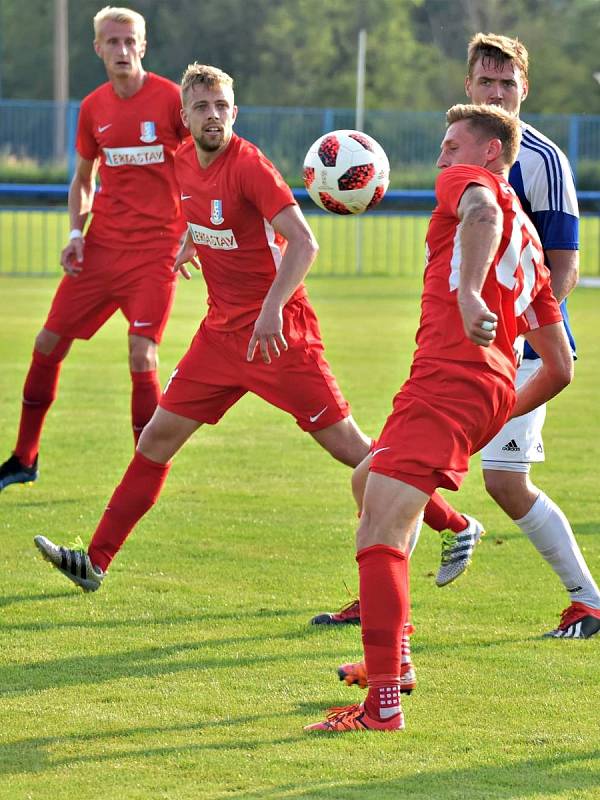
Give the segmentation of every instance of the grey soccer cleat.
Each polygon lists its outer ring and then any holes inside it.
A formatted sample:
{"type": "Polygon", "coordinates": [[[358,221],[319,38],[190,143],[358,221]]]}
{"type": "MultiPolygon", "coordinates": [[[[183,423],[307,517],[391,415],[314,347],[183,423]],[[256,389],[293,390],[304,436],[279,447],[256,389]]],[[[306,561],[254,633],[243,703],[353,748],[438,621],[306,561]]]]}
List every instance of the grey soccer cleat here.
{"type": "Polygon", "coordinates": [[[39,535],[34,537],[34,543],[44,558],[48,561],[64,575],[76,584],[85,592],[93,592],[99,588],[105,575],[103,571],[93,565],[80,540],[74,548],[66,548],[55,544],[45,537],[39,535]]]}
{"type": "Polygon", "coordinates": [[[442,541],[441,562],[436,578],[436,585],[440,587],[445,586],[460,576],[467,568],[471,561],[474,548],[485,533],[483,526],[475,519],[467,515],[463,514],[468,523],[467,528],[457,534],[447,530],[441,534],[442,541]]]}

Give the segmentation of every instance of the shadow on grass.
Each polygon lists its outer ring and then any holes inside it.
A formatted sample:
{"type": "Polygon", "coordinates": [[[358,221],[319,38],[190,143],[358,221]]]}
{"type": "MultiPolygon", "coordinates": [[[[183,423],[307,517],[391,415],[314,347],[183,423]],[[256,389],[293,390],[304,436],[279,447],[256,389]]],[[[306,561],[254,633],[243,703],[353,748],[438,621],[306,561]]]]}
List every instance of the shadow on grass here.
{"type": "MultiPolygon", "coordinates": [[[[461,768],[417,770],[411,775],[406,765],[400,778],[388,780],[377,780],[370,776],[351,782],[311,781],[309,789],[293,783],[244,791],[244,800],[269,800],[284,797],[288,800],[360,800],[366,798],[409,798],[413,800],[523,800],[531,798],[559,796],[572,798],[595,797],[600,780],[600,750],[594,749],[579,753],[559,753],[543,758],[528,758],[505,765],[483,764],[461,768]],[[590,761],[597,761],[592,767],[586,763],[582,770],[578,764],[590,761]]],[[[323,743],[326,737],[317,735],[316,739],[323,743]]],[[[367,738],[372,743],[374,734],[368,734],[367,738]]],[[[362,733],[355,736],[366,738],[362,733]]]]}
{"type": "MultiPolygon", "coordinates": [[[[19,509],[31,509],[41,507],[47,508],[51,506],[54,508],[58,506],[73,505],[81,503],[81,498],[76,497],[70,498],[50,498],[30,500],[23,499],[22,493],[19,498],[5,498],[4,502],[9,503],[11,499],[17,499],[19,509]]],[[[21,488],[28,492],[30,490],[26,486],[21,488]]]]}
{"type": "MultiPolygon", "coordinates": [[[[15,604],[27,602],[37,602],[52,599],[67,597],[73,593],[66,589],[61,591],[47,592],[32,595],[16,594],[17,595],[0,596],[0,607],[6,607],[15,604]]],[[[9,630],[11,626],[7,626],[4,630],[9,630]]]]}
{"type": "MultiPolygon", "coordinates": [[[[399,769],[403,774],[395,779],[378,780],[369,775],[362,779],[355,777],[352,782],[310,780],[310,788],[297,782],[244,790],[245,800],[266,800],[284,797],[289,800],[309,800],[315,798],[330,800],[362,800],[366,797],[407,797],[425,800],[449,799],[491,800],[517,800],[531,797],[556,795],[578,797],[582,792],[591,791],[600,784],[600,752],[597,748],[577,753],[553,753],[546,757],[515,760],[504,766],[487,763],[460,768],[460,761],[452,768],[411,771],[410,756],[404,760],[398,759],[399,769]]],[[[158,759],[175,755],[182,757],[209,752],[228,751],[233,755],[263,748],[294,747],[299,741],[305,747],[314,749],[314,757],[325,758],[329,747],[338,752],[339,737],[303,734],[300,719],[297,728],[286,737],[262,739],[235,735],[237,726],[251,725],[257,731],[261,722],[284,716],[304,716],[304,709],[289,713],[254,715],[181,725],[128,727],[121,730],[23,739],[4,746],[0,758],[0,775],[36,774],[87,764],[108,764],[129,759],[158,759]],[[169,736],[188,733],[203,736],[224,727],[232,731],[231,740],[157,746],[134,747],[106,750],[112,741],[140,736],[169,736]],[[100,753],[81,753],[82,748],[93,747],[98,742],[100,753]],[[60,748],[78,751],[74,756],[61,757],[60,748]]],[[[365,746],[370,754],[379,734],[351,734],[359,772],[361,749],[365,746]]],[[[407,743],[408,733],[398,737],[398,744],[407,743]]],[[[419,742],[409,740],[411,753],[419,742]]],[[[276,750],[270,749],[270,758],[277,758],[276,750]]]]}
{"type": "MultiPolygon", "coordinates": [[[[157,626],[165,625],[170,627],[179,623],[186,625],[191,623],[206,622],[240,622],[244,620],[275,619],[282,617],[292,617],[307,614],[305,609],[287,609],[260,609],[238,610],[226,613],[203,613],[152,618],[141,616],[125,619],[90,619],[86,617],[78,620],[39,622],[0,624],[0,630],[25,632],[34,631],[51,631],[65,629],[105,629],[128,628],[135,629],[140,627],[157,626]]],[[[70,596],[77,600],[72,591],[67,590],[59,593],[49,593],[26,597],[13,596],[6,598],[0,598],[0,607],[16,602],[31,600],[42,600],[70,596]]]]}
{"type": "Polygon", "coordinates": [[[304,738],[300,721],[289,737],[264,740],[253,738],[242,738],[232,737],[232,741],[169,746],[130,748],[86,755],[79,753],[71,757],[62,758],[53,754],[62,747],[70,749],[74,746],[91,746],[97,741],[104,750],[107,741],[119,739],[131,739],[137,736],[167,736],[175,734],[196,733],[200,734],[223,728],[232,729],[238,726],[251,725],[254,729],[261,722],[284,716],[300,716],[302,712],[298,710],[284,713],[253,715],[172,726],[151,726],[129,727],[119,730],[96,733],[27,738],[3,745],[0,757],[0,774],[9,775],[41,772],[83,763],[101,763],[130,758],[157,757],[214,750],[251,751],[261,747],[292,743],[304,738]]]}
{"type": "MultiPolygon", "coordinates": [[[[43,660],[26,664],[18,663],[0,665],[0,697],[13,697],[21,694],[77,686],[82,687],[121,679],[152,678],[194,670],[237,669],[313,656],[314,652],[310,649],[303,655],[296,652],[267,655],[263,652],[241,657],[229,656],[209,657],[206,651],[212,648],[219,649],[229,646],[247,648],[254,642],[264,647],[265,635],[224,638],[219,636],[195,642],[183,642],[178,644],[162,645],[122,652],[111,652],[99,655],[78,655],[66,658],[43,660]],[[175,660],[179,656],[186,660],[175,660]]],[[[287,632],[278,635],[269,634],[268,639],[274,641],[294,640],[302,637],[301,633],[287,632]]],[[[335,664],[336,654],[333,642],[331,651],[320,650],[321,654],[330,657],[335,664]]],[[[73,647],[78,648],[78,640],[73,642],[73,647]]]]}

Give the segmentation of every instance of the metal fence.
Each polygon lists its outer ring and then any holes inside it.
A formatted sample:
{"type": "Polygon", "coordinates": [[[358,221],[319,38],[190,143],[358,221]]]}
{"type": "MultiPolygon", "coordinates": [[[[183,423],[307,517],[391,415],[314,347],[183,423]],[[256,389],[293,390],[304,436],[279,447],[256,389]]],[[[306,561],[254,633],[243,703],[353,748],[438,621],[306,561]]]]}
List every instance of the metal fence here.
{"type": "MultiPolygon", "coordinates": [[[[311,143],[324,133],[336,129],[354,127],[354,111],[349,109],[286,107],[241,107],[236,124],[237,132],[260,147],[289,180],[300,176],[303,156],[311,143]]],[[[72,172],[75,135],[79,103],[72,101],[63,105],[47,101],[0,100],[0,166],[3,159],[26,160],[42,165],[62,163],[72,172]]],[[[394,186],[398,188],[413,188],[431,185],[442,132],[444,128],[444,113],[438,112],[383,111],[371,110],[366,113],[365,130],[379,141],[387,152],[392,168],[394,186]],[[431,181],[423,182],[423,176],[431,176],[431,181]]],[[[600,189],[600,116],[572,115],[524,115],[524,119],[555,140],[568,156],[581,188],[600,189]]]]}
{"type": "MultiPolygon", "coordinates": [[[[306,191],[296,190],[296,195],[320,244],[319,256],[312,270],[313,275],[381,275],[414,276],[422,274],[424,262],[424,243],[428,219],[435,199],[431,191],[390,191],[379,208],[359,217],[338,216],[318,211],[306,197],[306,191]],[[410,206],[413,210],[402,210],[402,206],[410,206]]],[[[49,191],[51,199],[66,198],[67,186],[43,187],[28,187],[28,193],[35,198],[35,204],[24,206],[0,206],[0,275],[35,276],[56,276],[60,274],[59,253],[66,243],[69,230],[69,221],[65,205],[51,206],[43,203],[49,191]]],[[[584,213],[581,220],[581,275],[600,276],[600,213],[584,213]]],[[[18,187],[0,186],[0,199],[17,195],[18,187]]],[[[590,201],[583,192],[582,200],[590,201]]],[[[597,197],[598,193],[586,193],[597,197]]]]}

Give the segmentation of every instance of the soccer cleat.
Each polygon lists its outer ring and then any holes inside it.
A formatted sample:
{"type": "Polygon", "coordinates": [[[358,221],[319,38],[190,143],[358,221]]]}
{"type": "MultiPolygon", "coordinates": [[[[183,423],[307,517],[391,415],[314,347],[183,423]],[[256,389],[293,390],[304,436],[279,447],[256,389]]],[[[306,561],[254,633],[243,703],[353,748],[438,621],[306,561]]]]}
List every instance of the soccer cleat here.
{"type": "MultiPolygon", "coordinates": [[[[412,623],[406,623],[404,629],[401,646],[400,692],[409,695],[416,687],[416,672],[411,659],[410,648],[410,635],[415,632],[412,623]]],[[[356,685],[362,688],[366,688],[368,684],[366,668],[364,661],[340,665],[337,671],[339,679],[344,682],[349,686],[356,685]]]]}
{"type": "MultiPolygon", "coordinates": [[[[339,679],[344,682],[349,686],[356,685],[362,688],[367,688],[367,675],[364,661],[341,665],[337,670],[339,679]]],[[[416,686],[416,673],[413,665],[411,663],[406,665],[402,665],[400,681],[400,692],[409,696],[416,686]]]]}
{"type": "Polygon", "coordinates": [[[558,627],[544,634],[542,638],[564,638],[585,639],[590,638],[600,631],[600,609],[594,608],[579,602],[573,602],[569,607],[563,610],[558,627]]]}
{"type": "Polygon", "coordinates": [[[39,474],[38,467],[38,459],[37,455],[32,465],[28,467],[22,464],[16,455],[13,455],[0,466],[0,492],[9,485],[17,483],[23,484],[32,482],[37,480],[39,474]]]}
{"type": "Polygon", "coordinates": [[[34,537],[34,543],[44,558],[48,561],[64,575],[76,584],[85,592],[94,592],[99,588],[105,575],[99,568],[93,566],[80,540],[73,549],[56,545],[44,536],[39,535],[34,537]]]}
{"type": "Polygon", "coordinates": [[[445,586],[460,576],[467,568],[471,562],[473,551],[480,539],[485,533],[483,526],[474,518],[463,514],[468,524],[466,529],[457,533],[446,531],[441,533],[441,562],[435,581],[438,587],[445,586]]]}
{"type": "Polygon", "coordinates": [[[343,732],[359,731],[363,732],[371,730],[397,732],[405,729],[403,711],[386,720],[375,720],[369,716],[363,703],[342,707],[331,708],[324,721],[304,726],[304,731],[343,732]]]}
{"type": "Polygon", "coordinates": [[[331,625],[352,624],[356,625],[360,624],[360,604],[358,598],[351,601],[336,612],[325,612],[314,616],[311,620],[311,624],[316,625],[331,625]]]}

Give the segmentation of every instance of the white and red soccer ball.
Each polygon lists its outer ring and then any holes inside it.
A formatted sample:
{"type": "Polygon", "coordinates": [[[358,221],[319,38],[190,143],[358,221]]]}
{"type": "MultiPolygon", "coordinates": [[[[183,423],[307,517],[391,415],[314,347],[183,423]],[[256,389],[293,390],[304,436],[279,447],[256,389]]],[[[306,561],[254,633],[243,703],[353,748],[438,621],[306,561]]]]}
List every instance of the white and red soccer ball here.
{"type": "Polygon", "coordinates": [[[389,163],[385,151],[373,138],[362,132],[351,130],[338,130],[324,135],[317,139],[309,149],[304,161],[303,178],[305,186],[311,198],[318,206],[327,211],[342,215],[363,213],[377,205],[383,197],[389,185],[389,163]]]}

